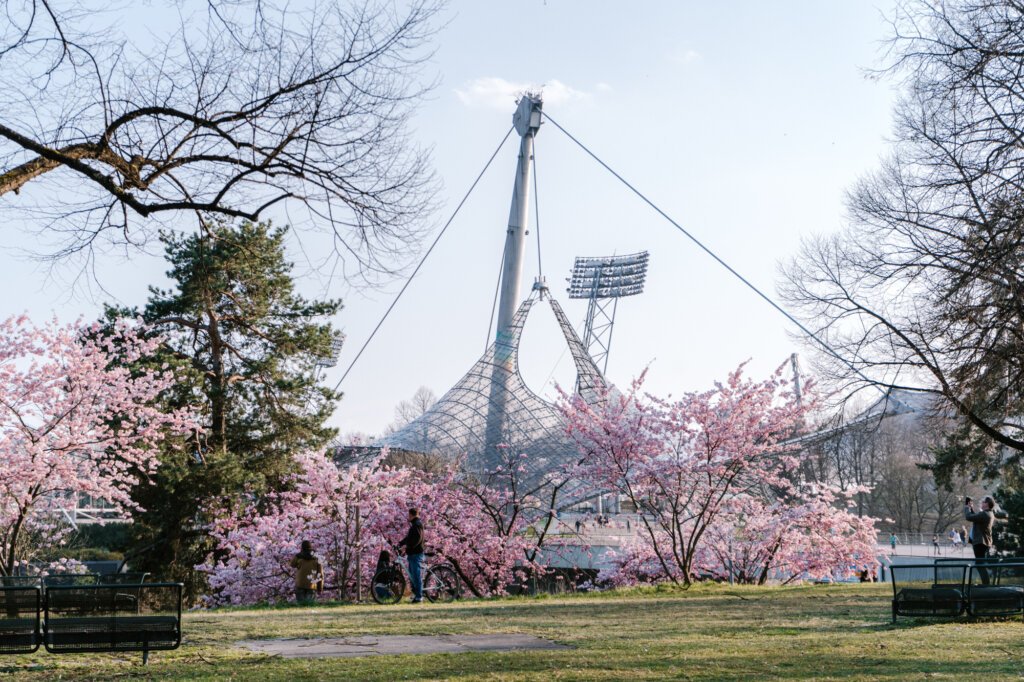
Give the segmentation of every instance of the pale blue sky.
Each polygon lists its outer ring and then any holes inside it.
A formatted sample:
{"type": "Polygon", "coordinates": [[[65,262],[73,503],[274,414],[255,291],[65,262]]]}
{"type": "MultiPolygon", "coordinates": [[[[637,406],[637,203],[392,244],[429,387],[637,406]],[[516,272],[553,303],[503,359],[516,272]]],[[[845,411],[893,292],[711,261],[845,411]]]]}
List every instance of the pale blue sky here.
{"type": "MultiPolygon", "coordinates": [[[[414,118],[416,137],[432,149],[435,167],[444,184],[435,225],[450,212],[510,124],[518,85],[546,85],[546,110],[670,214],[756,284],[774,293],[778,264],[793,254],[802,235],[838,230],[843,223],[843,192],[884,154],[893,96],[891,83],[867,79],[862,70],[877,65],[889,5],[866,2],[606,2],[559,0],[498,3],[463,0],[450,3],[431,69],[442,81],[414,118]]],[[[766,374],[799,347],[787,336],[787,323],[578,150],[551,125],[544,126],[536,141],[543,261],[548,282],[575,323],[583,319],[584,302],[565,300],[564,281],[574,256],[651,251],[647,293],[620,303],[609,369],[609,379],[622,384],[651,364],[648,388],[661,394],[703,388],[749,357],[753,374],[766,374]]],[[[343,431],[377,432],[392,420],[393,405],[425,384],[440,395],[466,371],[483,350],[508,213],[516,150],[511,140],[347,381],[334,421],[343,431]]],[[[103,294],[67,296],[65,285],[8,251],[4,256],[2,315],[27,310],[35,316],[95,316],[103,294]]],[[[361,293],[312,271],[296,243],[293,254],[305,293],[343,297],[346,305],[336,322],[349,337],[339,367],[325,373],[333,386],[399,287],[361,293]]],[[[524,378],[538,392],[550,394],[554,380],[570,385],[572,368],[548,309],[536,308],[528,325],[522,356],[524,378]]],[[[100,262],[101,282],[124,303],[142,303],[148,283],[160,283],[164,267],[158,259],[100,262]]],[[[536,275],[536,247],[531,233],[524,282],[536,275]]]]}

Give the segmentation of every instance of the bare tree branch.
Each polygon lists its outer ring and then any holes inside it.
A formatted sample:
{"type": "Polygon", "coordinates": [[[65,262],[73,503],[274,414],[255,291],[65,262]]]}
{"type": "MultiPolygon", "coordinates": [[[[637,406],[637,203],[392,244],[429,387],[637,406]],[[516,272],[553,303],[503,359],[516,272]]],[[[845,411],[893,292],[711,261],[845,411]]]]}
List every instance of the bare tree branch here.
{"type": "Polygon", "coordinates": [[[931,391],[942,398],[975,430],[1014,453],[1004,463],[1018,461],[1024,452],[1024,3],[1002,0],[962,0],[940,3],[910,0],[901,4],[894,21],[889,66],[882,72],[902,79],[903,92],[895,113],[895,137],[892,153],[879,170],[859,182],[847,196],[851,225],[842,235],[808,241],[785,273],[784,295],[863,377],[851,376],[848,370],[824,358],[826,372],[853,389],[866,383],[931,391]]]}
{"type": "Polygon", "coordinates": [[[27,223],[48,238],[50,257],[64,258],[105,245],[138,245],[184,216],[191,227],[197,214],[256,220],[273,205],[298,202],[334,237],[337,256],[366,278],[394,273],[421,236],[433,181],[425,154],[410,143],[407,123],[413,105],[432,84],[420,82],[438,7],[429,0],[418,0],[401,9],[376,0],[357,3],[327,2],[305,9],[269,0],[209,0],[202,10],[170,0],[140,9],[130,5],[110,10],[88,1],[14,0],[6,5],[8,25],[0,27],[0,209],[11,223],[27,223]]]}

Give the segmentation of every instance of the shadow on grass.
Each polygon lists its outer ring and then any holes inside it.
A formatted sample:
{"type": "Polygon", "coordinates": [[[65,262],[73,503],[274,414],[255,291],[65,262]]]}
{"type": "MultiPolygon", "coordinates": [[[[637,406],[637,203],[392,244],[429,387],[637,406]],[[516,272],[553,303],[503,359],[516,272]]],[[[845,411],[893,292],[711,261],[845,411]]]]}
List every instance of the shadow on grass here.
{"type": "MultiPolygon", "coordinates": [[[[1009,675],[1019,676],[1019,663],[1009,656],[1000,662],[972,659],[948,660],[927,657],[898,659],[865,651],[864,655],[840,656],[828,652],[816,655],[768,656],[762,659],[749,656],[721,656],[713,660],[688,660],[681,657],[661,656],[641,658],[626,656],[581,657],[570,652],[513,652],[509,654],[440,654],[319,660],[277,659],[258,661],[260,680],[345,679],[387,682],[397,679],[448,679],[475,680],[491,676],[502,679],[548,679],[558,676],[574,679],[633,679],[643,669],[643,678],[704,680],[761,679],[883,679],[902,680],[939,675],[955,679],[982,678],[1004,678],[1009,675]]],[[[204,672],[193,667],[170,664],[165,671],[169,676],[189,675],[201,680],[204,672]]],[[[248,663],[234,667],[232,671],[253,670],[253,665],[248,663]]],[[[226,671],[209,670],[212,679],[226,671]]]]}

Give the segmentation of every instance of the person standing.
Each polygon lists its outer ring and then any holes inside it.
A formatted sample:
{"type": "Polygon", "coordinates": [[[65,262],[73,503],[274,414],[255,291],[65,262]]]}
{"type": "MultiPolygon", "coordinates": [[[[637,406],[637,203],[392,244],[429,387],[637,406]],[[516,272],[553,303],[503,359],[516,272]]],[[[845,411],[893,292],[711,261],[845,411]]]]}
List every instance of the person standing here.
{"type": "MultiPolygon", "coordinates": [[[[986,496],[982,501],[980,511],[974,512],[973,502],[970,497],[965,498],[964,514],[965,520],[973,523],[969,536],[972,545],[975,559],[985,559],[990,552],[993,544],[992,531],[995,519],[994,509],[995,505],[994,499],[990,496],[986,496]]],[[[988,572],[979,566],[978,573],[982,583],[987,585],[989,581],[988,572]]]]}
{"type": "Polygon", "coordinates": [[[398,547],[405,549],[413,597],[412,603],[422,603],[422,567],[424,555],[424,528],[416,508],[410,508],[408,512],[410,527],[405,537],[398,543],[398,547]]]}
{"type": "Polygon", "coordinates": [[[937,555],[941,553],[939,539],[937,534],[933,534],[932,540],[933,550],[933,554],[937,555]]]}
{"type": "Polygon", "coordinates": [[[895,554],[897,544],[899,541],[897,536],[893,531],[890,535],[889,540],[891,548],[891,553],[895,554]]]}
{"type": "Polygon", "coordinates": [[[296,601],[301,604],[308,604],[314,602],[316,593],[323,588],[324,573],[323,568],[318,558],[314,555],[310,541],[304,540],[301,544],[300,552],[292,558],[290,564],[292,568],[296,569],[295,584],[296,601]]]}

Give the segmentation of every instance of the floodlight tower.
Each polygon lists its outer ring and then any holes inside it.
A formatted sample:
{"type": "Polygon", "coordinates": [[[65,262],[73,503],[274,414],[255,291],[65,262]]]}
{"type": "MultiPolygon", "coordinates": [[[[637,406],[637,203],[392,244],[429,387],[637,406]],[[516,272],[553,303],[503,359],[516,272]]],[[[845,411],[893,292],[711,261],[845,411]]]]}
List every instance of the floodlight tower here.
{"type": "Polygon", "coordinates": [[[344,337],[339,334],[334,337],[331,342],[329,354],[315,359],[314,381],[319,380],[320,370],[334,367],[338,364],[340,353],[342,349],[344,341],[344,337]]]}
{"type": "Polygon", "coordinates": [[[602,374],[606,373],[618,298],[637,295],[643,292],[650,253],[644,252],[620,256],[600,257],[576,257],[568,290],[569,298],[589,300],[582,341],[595,363],[601,370],[602,374]]]}

